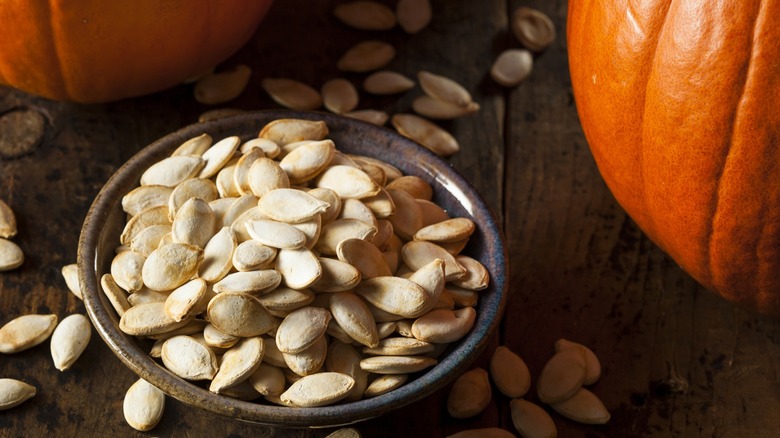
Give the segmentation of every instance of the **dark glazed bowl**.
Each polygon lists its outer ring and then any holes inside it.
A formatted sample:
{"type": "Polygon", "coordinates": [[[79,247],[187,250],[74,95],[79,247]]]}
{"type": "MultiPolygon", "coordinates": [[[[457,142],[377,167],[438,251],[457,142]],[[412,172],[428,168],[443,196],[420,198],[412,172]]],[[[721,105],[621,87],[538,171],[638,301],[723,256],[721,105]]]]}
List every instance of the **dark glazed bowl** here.
{"type": "Polygon", "coordinates": [[[447,163],[424,148],[390,130],[336,115],[309,112],[265,111],[234,116],[189,126],[166,136],[143,149],[120,168],[109,180],[96,197],[83,225],[78,248],[79,277],[86,309],[97,331],[116,355],[135,373],[178,400],[206,410],[238,419],[270,425],[290,427],[313,427],[343,425],[379,416],[430,395],[450,382],[468,367],[485,347],[489,337],[498,325],[504,309],[507,273],[507,258],[503,236],[490,211],[474,188],[447,163]],[[216,394],[172,374],[148,355],[149,345],[120,331],[118,317],[99,287],[99,277],[108,272],[125,220],[120,198],[138,185],[141,173],[152,164],[170,155],[174,149],[186,140],[206,132],[216,140],[236,134],[245,141],[256,136],[266,123],[279,118],[297,118],[326,121],[330,132],[329,136],[340,151],[374,157],[397,166],[403,173],[420,176],[430,183],[434,190],[434,201],[447,210],[452,217],[470,217],[478,226],[463,252],[485,264],[491,275],[489,288],[480,292],[475,326],[467,336],[452,345],[435,366],[414,376],[407,384],[384,395],[358,401],[317,408],[295,408],[243,401],[216,394]]]}

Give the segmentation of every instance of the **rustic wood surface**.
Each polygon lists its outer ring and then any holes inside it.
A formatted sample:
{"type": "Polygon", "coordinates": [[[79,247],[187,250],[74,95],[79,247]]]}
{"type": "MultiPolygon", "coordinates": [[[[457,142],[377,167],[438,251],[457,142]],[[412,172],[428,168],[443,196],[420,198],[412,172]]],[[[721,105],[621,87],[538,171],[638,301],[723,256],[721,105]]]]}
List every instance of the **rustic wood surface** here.
{"type": "MultiPolygon", "coordinates": [[[[507,313],[492,345],[505,344],[522,356],[535,377],[553,352],[554,341],[564,337],[591,346],[603,363],[603,377],[592,388],[611,412],[612,420],[605,426],[578,425],[552,412],[561,437],[780,437],[780,322],[734,307],[700,287],[645,236],[615,202],[599,175],[579,125],[568,74],[565,37],[566,1],[533,0],[433,0],[434,20],[426,30],[411,37],[399,29],[377,33],[353,30],[337,22],[330,13],[336,1],[279,0],[251,42],[223,65],[243,62],[255,69],[248,89],[229,107],[252,109],[277,107],[260,88],[260,78],[274,76],[291,77],[318,86],[326,79],[340,75],[334,61],[351,43],[375,37],[395,44],[399,54],[389,68],[414,76],[419,69],[445,74],[465,85],[481,105],[480,113],[444,125],[459,139],[463,150],[449,160],[480,190],[505,228],[511,267],[507,313]],[[507,30],[509,14],[518,6],[532,6],[548,14],[559,29],[555,45],[536,57],[533,75],[516,89],[505,90],[491,81],[486,71],[503,48],[520,46],[507,30]]],[[[79,105],[49,101],[0,87],[0,197],[16,211],[20,233],[14,238],[28,257],[21,269],[0,274],[0,324],[26,313],[55,313],[61,317],[84,310],[83,304],[66,290],[59,268],[75,261],[79,229],[95,194],[120,164],[156,138],[197,120],[199,114],[211,108],[195,102],[190,84],[160,93],[103,105],[79,105]]],[[[95,333],[85,353],[70,371],[60,373],[53,367],[47,342],[30,350],[0,358],[0,377],[19,378],[38,387],[38,396],[19,407],[0,413],[0,436],[324,437],[332,430],[292,430],[254,425],[211,414],[169,399],[162,423],[150,433],[138,433],[125,424],[121,411],[124,392],[135,379],[95,333]]],[[[498,394],[485,412],[469,420],[454,420],[446,414],[446,390],[386,416],[356,424],[364,436],[440,437],[468,428],[498,426],[513,431],[508,399],[498,394]]],[[[391,112],[408,111],[417,89],[405,95],[379,98],[363,95],[361,108],[382,108],[391,112]]],[[[488,351],[474,365],[486,367],[488,351]]],[[[358,84],[363,75],[345,75],[358,84]]]]}

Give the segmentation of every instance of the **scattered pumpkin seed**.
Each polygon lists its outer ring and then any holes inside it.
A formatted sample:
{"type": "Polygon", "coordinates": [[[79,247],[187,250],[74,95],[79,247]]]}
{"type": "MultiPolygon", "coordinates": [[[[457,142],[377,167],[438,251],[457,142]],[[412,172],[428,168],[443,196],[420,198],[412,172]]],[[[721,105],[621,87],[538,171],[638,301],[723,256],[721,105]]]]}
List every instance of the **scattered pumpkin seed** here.
{"type": "Polygon", "coordinates": [[[606,424],[610,418],[610,414],[600,399],[590,391],[584,388],[580,388],[574,395],[560,402],[550,405],[560,414],[574,421],[586,424],[606,424]]]}
{"type": "Polygon", "coordinates": [[[492,393],[489,379],[487,371],[481,368],[474,368],[465,372],[458,377],[454,383],[448,395],[447,404],[448,414],[454,418],[469,418],[477,415],[483,411],[489,404],[492,398],[492,393]]]}
{"type": "Polygon", "coordinates": [[[0,353],[8,354],[20,352],[33,347],[45,341],[53,332],[57,324],[58,319],[56,315],[52,314],[45,315],[41,314],[29,314],[17,317],[3,325],[0,329],[0,353]]]}
{"type": "Polygon", "coordinates": [[[0,198],[0,238],[4,238],[7,239],[15,236],[17,232],[17,228],[15,216],[13,210],[0,198]]]}
{"type": "Polygon", "coordinates": [[[418,33],[423,29],[428,26],[432,19],[432,8],[429,0],[399,0],[396,6],[396,15],[399,26],[408,34],[414,34],[418,33]]]}
{"type": "Polygon", "coordinates": [[[10,378],[0,378],[0,410],[6,410],[17,406],[28,400],[36,395],[36,388],[33,386],[22,381],[10,378]]]}
{"type": "Polygon", "coordinates": [[[369,93],[379,95],[386,95],[402,93],[407,91],[414,87],[415,83],[413,80],[402,74],[394,71],[382,70],[370,74],[363,82],[363,89],[369,93]]]}
{"type": "Polygon", "coordinates": [[[376,40],[369,40],[358,43],[347,50],[337,62],[337,68],[342,71],[362,73],[380,69],[388,64],[396,56],[396,51],[394,47],[388,43],[376,40]]]}
{"type": "Polygon", "coordinates": [[[284,78],[264,78],[261,83],[263,88],[275,102],[285,107],[298,110],[314,110],[322,106],[322,98],[318,92],[310,86],[302,82],[296,80],[284,78]]]}
{"type": "Polygon", "coordinates": [[[20,247],[13,242],[4,238],[0,238],[0,272],[12,270],[17,268],[23,264],[24,260],[24,254],[20,247]]]}
{"type": "Polygon", "coordinates": [[[52,333],[50,346],[52,358],[55,366],[59,371],[64,371],[70,368],[80,356],[86,348],[90,340],[92,327],[88,318],[81,314],[73,314],[61,320],[52,333]]]}
{"type": "Polygon", "coordinates": [[[540,11],[526,7],[519,7],[513,12],[510,23],[512,31],[521,44],[530,50],[537,52],[541,52],[549,46],[555,41],[556,33],[554,24],[549,17],[540,11]]]}
{"type": "Polygon", "coordinates": [[[245,89],[249,81],[252,71],[247,65],[240,64],[227,71],[209,73],[199,79],[196,83],[194,91],[195,98],[198,102],[211,105],[224,103],[232,100],[238,97],[245,89]]]}
{"type": "Polygon", "coordinates": [[[509,49],[502,52],[495,60],[490,70],[490,75],[493,80],[504,87],[514,87],[518,85],[529,76],[533,68],[533,56],[528,50],[520,49],[509,49]]]}
{"type": "Polygon", "coordinates": [[[396,19],[395,14],[392,9],[382,4],[375,1],[369,1],[359,0],[337,5],[334,10],[334,15],[342,22],[347,25],[356,29],[365,30],[389,30],[396,26],[396,19]]]}

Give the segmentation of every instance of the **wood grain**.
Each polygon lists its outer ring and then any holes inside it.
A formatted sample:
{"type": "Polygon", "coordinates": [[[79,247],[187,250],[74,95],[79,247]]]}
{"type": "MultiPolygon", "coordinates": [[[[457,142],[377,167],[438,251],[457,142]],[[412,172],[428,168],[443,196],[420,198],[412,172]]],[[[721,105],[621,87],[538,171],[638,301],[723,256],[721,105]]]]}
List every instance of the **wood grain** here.
{"type": "MultiPolygon", "coordinates": [[[[251,42],[223,65],[243,62],[253,67],[253,78],[245,93],[227,106],[248,110],[277,107],[259,86],[263,77],[292,77],[318,87],[326,80],[341,75],[359,85],[364,75],[338,73],[334,61],[352,44],[371,37],[394,43],[399,54],[388,68],[414,78],[420,69],[447,75],[466,86],[481,105],[480,113],[444,124],[460,141],[462,150],[449,161],[475,184],[504,227],[511,261],[508,311],[492,345],[505,344],[522,356],[536,377],[553,351],[554,341],[563,337],[589,345],[602,360],[603,376],[592,388],[613,414],[606,426],[584,426],[552,414],[561,436],[730,437],[780,437],[780,323],[734,307],[700,287],[644,236],[617,204],[602,181],[580,129],[568,75],[565,35],[566,2],[537,0],[433,1],[434,19],[429,28],[411,37],[399,29],[379,33],[353,30],[339,23],[330,12],[337,1],[278,0],[251,42]],[[512,10],[529,5],[550,15],[559,32],[555,45],[535,57],[533,74],[518,87],[507,91],[486,76],[493,59],[505,48],[520,46],[506,28],[512,10]]],[[[61,318],[84,309],[82,303],[67,292],[59,268],[75,261],[79,230],[92,200],[108,177],[129,157],[156,138],[197,120],[198,115],[211,107],[194,102],[191,85],[183,85],[161,93],[102,105],[78,105],[48,101],[0,87],[0,147],[24,153],[0,153],[0,195],[16,212],[20,232],[14,239],[28,256],[23,268],[0,274],[0,324],[24,313],[57,313],[61,318]]],[[[331,430],[292,430],[253,425],[210,414],[169,399],[163,421],[151,434],[137,433],[122,418],[122,396],[135,379],[95,334],[82,358],[66,373],[55,370],[47,344],[0,359],[0,376],[22,379],[38,387],[38,396],[21,406],[0,414],[0,436],[24,436],[325,437],[331,430]]],[[[446,389],[384,417],[357,424],[364,436],[442,437],[466,428],[497,426],[513,431],[507,398],[497,393],[487,410],[473,419],[455,420],[446,415],[446,389]]],[[[360,107],[407,113],[419,88],[403,95],[378,97],[362,93],[360,107]]],[[[473,365],[487,367],[488,351],[473,365]]]]}

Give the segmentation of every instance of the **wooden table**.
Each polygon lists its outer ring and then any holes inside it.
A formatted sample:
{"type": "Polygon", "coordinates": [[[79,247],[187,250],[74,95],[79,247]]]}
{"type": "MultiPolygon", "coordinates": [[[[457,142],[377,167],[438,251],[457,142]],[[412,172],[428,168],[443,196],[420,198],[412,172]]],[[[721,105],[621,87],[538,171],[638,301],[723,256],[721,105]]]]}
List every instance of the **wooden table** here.
{"type": "MultiPolygon", "coordinates": [[[[561,337],[588,344],[603,361],[603,377],[592,388],[613,414],[607,426],[582,426],[553,413],[561,437],[642,436],[780,437],[780,323],[734,307],[700,287],[644,235],[616,203],[600,177],[579,126],[568,73],[565,33],[566,1],[433,0],[434,20],[427,29],[413,37],[398,30],[376,33],[353,30],[337,22],[330,13],[336,1],[278,0],[252,41],[224,65],[242,62],[253,67],[253,80],[242,96],[227,106],[244,109],[276,108],[260,86],[261,77],[290,77],[318,86],[326,79],[339,76],[334,62],[348,46],[365,38],[379,38],[393,43],[399,54],[389,67],[413,77],[420,69],[447,75],[466,86],[482,107],[478,114],[443,124],[461,142],[462,150],[449,161],[475,184],[504,225],[511,263],[507,314],[492,345],[505,344],[523,356],[535,377],[553,352],[553,343],[561,337]],[[548,13],[560,32],[555,45],[536,57],[533,75],[516,89],[499,88],[486,73],[501,49],[519,46],[507,29],[508,14],[519,6],[531,6],[548,13]]],[[[84,310],[83,304],[66,290],[59,268],[75,261],[77,240],[84,216],[100,187],[125,160],[154,139],[196,120],[208,107],[194,101],[192,85],[182,85],[162,93],[103,105],[80,105],[48,101],[5,88],[0,89],[0,196],[16,211],[20,234],[14,239],[28,256],[21,269],[0,274],[0,323],[26,313],[55,313],[61,317],[84,310]]],[[[84,355],[69,372],[59,373],[53,366],[47,344],[0,359],[0,377],[20,378],[38,387],[38,396],[16,409],[0,412],[0,436],[141,436],[125,423],[121,411],[124,392],[135,379],[95,333],[84,355]]],[[[512,430],[508,399],[499,395],[479,417],[457,421],[446,414],[446,390],[384,417],[355,425],[366,436],[441,437],[466,428],[498,426],[512,430]]],[[[149,436],[324,437],[331,431],[277,429],[244,423],[204,412],[169,398],[163,422],[149,436]]],[[[363,94],[361,108],[381,108],[391,112],[408,111],[417,89],[399,97],[373,98],[363,94]]],[[[474,365],[486,367],[489,351],[474,365]]],[[[358,84],[362,75],[345,75],[358,84]]]]}

